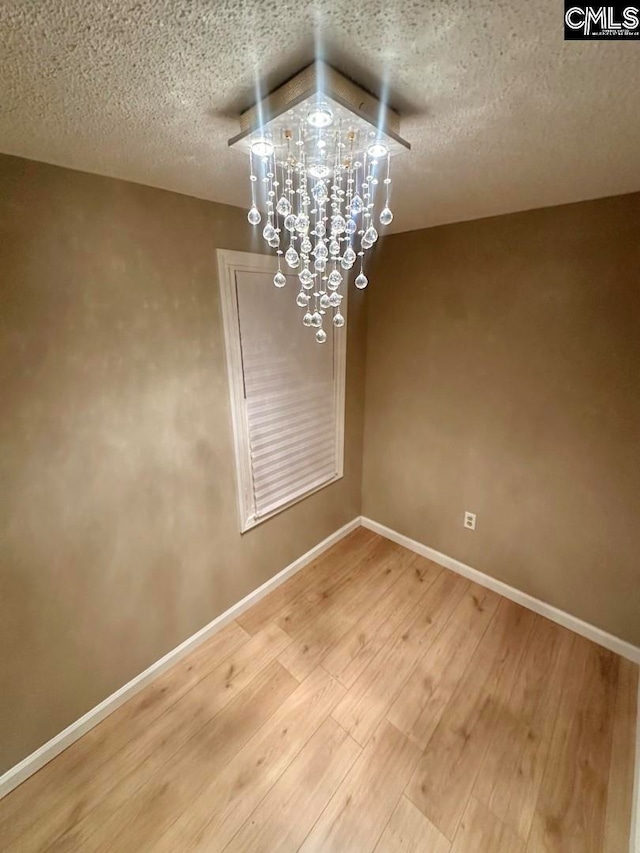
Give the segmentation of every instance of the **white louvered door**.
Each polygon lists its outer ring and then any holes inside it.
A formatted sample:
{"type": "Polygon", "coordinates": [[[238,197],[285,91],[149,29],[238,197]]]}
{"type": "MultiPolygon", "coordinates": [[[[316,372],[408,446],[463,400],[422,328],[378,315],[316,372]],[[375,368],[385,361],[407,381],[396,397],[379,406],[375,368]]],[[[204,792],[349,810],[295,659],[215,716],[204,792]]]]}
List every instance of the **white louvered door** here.
{"type": "Polygon", "coordinates": [[[328,339],[322,346],[316,343],[313,331],[301,325],[302,311],[294,304],[299,285],[296,276],[287,276],[286,288],[276,289],[273,284],[273,273],[234,268],[232,274],[241,370],[241,410],[236,427],[244,429],[245,435],[240,444],[248,458],[243,486],[245,505],[245,529],[342,475],[343,382],[338,382],[338,372],[344,369],[344,358],[336,338],[347,331],[328,328],[328,339]]]}

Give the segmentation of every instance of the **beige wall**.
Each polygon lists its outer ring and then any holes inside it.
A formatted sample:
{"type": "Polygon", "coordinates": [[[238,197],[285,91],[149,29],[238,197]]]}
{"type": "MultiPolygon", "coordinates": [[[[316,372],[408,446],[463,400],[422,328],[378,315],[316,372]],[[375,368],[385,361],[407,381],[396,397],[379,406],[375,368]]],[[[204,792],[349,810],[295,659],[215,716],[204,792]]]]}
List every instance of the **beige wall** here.
{"type": "Polygon", "coordinates": [[[0,690],[0,772],[11,766],[360,511],[362,481],[364,514],[640,645],[640,289],[639,194],[392,236],[381,242],[367,295],[369,318],[364,475],[361,479],[365,322],[362,293],[350,290],[345,478],[243,536],[237,533],[234,472],[216,271],[216,248],[255,250],[243,211],[127,183],[0,155],[0,690]],[[478,530],[470,534],[460,526],[465,508],[478,513],[478,530]]]}
{"type": "Polygon", "coordinates": [[[640,193],[397,235],[383,240],[369,287],[363,507],[364,514],[631,642],[640,644],[640,239],[640,193]],[[464,509],[478,513],[476,532],[461,527],[464,509]]]}
{"type": "Polygon", "coordinates": [[[216,247],[251,251],[250,232],[244,211],[127,183],[4,156],[0,158],[0,363],[2,414],[0,425],[0,772],[11,766],[360,511],[364,319],[361,293],[351,293],[348,361],[346,471],[343,479],[241,537],[238,532],[232,447],[216,270],[216,247]]]}

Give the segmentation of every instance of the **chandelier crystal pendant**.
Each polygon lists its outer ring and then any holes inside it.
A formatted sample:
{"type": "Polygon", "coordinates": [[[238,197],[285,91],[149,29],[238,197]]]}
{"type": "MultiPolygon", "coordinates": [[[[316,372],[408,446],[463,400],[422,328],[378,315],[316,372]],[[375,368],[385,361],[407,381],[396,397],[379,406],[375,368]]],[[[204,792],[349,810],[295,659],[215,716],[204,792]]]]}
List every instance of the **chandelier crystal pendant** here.
{"type": "Polygon", "coordinates": [[[398,135],[399,117],[388,107],[325,64],[318,61],[241,116],[242,132],[228,143],[248,153],[251,203],[247,218],[277,255],[278,265],[273,281],[279,289],[288,283],[284,273],[297,273],[300,288],[294,300],[301,310],[303,324],[314,330],[317,343],[325,343],[330,324],[339,329],[346,324],[340,308],[349,273],[353,268],[356,288],[363,289],[369,283],[364,271],[365,256],[379,238],[378,227],[390,225],[394,217],[390,205],[392,155],[411,147],[398,135]]]}

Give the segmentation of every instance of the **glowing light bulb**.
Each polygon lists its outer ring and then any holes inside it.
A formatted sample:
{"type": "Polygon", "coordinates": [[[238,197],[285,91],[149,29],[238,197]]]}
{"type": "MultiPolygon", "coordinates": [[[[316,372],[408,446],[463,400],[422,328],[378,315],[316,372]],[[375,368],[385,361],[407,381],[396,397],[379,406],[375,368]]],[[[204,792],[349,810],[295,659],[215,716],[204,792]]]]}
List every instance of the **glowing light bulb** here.
{"type": "Polygon", "coordinates": [[[389,149],[385,144],[380,141],[376,141],[369,145],[367,149],[368,155],[373,158],[381,158],[385,156],[389,153],[389,149]]]}
{"type": "Polygon", "coordinates": [[[259,157],[268,157],[272,155],[275,149],[272,143],[265,138],[259,138],[251,143],[251,149],[252,153],[259,157]]]}
{"type": "Polygon", "coordinates": [[[329,106],[323,103],[319,103],[312,108],[307,115],[307,123],[314,128],[321,128],[328,127],[333,122],[333,114],[329,106]]]}

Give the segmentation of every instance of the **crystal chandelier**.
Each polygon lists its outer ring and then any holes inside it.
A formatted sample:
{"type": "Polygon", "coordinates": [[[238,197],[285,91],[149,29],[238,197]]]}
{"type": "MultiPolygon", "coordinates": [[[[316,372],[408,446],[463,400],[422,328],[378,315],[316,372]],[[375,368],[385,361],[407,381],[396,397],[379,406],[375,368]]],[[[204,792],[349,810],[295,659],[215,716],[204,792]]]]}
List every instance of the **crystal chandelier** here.
{"type": "Polygon", "coordinates": [[[251,205],[247,218],[277,255],[278,265],[273,281],[276,288],[286,286],[285,272],[296,272],[300,287],[295,300],[301,311],[303,324],[314,330],[317,343],[327,341],[327,327],[343,328],[345,321],[341,308],[345,280],[353,268],[356,288],[366,288],[365,255],[378,239],[378,227],[389,225],[393,218],[390,202],[391,181],[390,156],[411,147],[398,135],[399,117],[385,105],[325,64],[318,61],[241,116],[242,132],[228,143],[248,153],[250,177],[251,205]]]}

